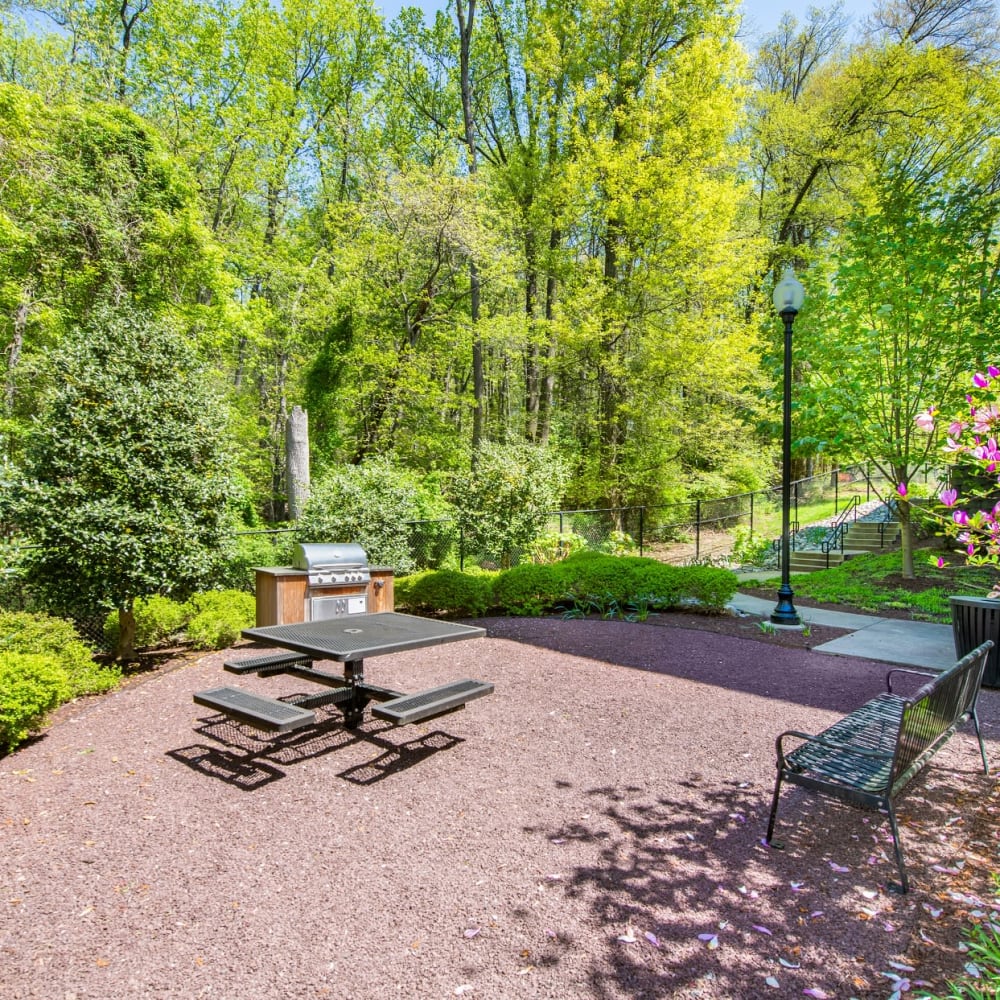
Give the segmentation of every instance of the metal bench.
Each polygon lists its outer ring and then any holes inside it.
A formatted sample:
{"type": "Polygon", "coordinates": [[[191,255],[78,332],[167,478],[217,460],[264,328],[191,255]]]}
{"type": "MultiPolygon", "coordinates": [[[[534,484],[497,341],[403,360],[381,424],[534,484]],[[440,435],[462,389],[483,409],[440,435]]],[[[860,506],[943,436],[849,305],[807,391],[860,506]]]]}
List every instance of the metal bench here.
{"type": "Polygon", "coordinates": [[[315,713],[297,705],[261,696],[234,687],[222,687],[195,693],[193,699],[195,703],[213,709],[247,725],[272,733],[284,733],[315,723],[315,713]]]}
{"type": "Polygon", "coordinates": [[[282,652],[233,661],[224,661],[223,666],[225,671],[236,674],[256,673],[261,676],[284,672],[286,667],[300,665],[309,666],[312,662],[312,658],[298,653],[282,652]]]}
{"type": "Polygon", "coordinates": [[[372,707],[371,712],[373,716],[393,723],[398,726],[424,721],[463,708],[467,702],[487,695],[493,692],[495,686],[491,683],[465,679],[449,684],[393,699],[372,707]]]}
{"type": "Polygon", "coordinates": [[[903,893],[909,889],[893,802],[961,724],[971,719],[977,736],[985,774],[990,774],[975,704],[992,642],[987,640],[942,673],[897,667],[887,673],[887,693],[878,696],[817,735],[791,730],[782,733],[776,738],[777,776],[765,842],[771,845],[782,783],[787,781],[860,807],[883,810],[888,816],[903,893]],[[892,692],[893,675],[909,674],[932,678],[908,699],[892,692]],[[785,751],[785,740],[801,741],[793,750],[785,751]]]}

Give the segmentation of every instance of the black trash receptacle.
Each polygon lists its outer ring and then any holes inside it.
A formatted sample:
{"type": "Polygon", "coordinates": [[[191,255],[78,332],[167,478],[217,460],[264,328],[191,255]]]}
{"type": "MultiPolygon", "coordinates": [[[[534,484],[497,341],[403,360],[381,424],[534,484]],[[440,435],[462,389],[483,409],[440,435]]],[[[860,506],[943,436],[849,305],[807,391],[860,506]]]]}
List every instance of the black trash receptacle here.
{"type": "Polygon", "coordinates": [[[994,645],[989,653],[983,677],[983,686],[1000,688],[1000,599],[953,596],[949,598],[951,608],[952,623],[956,654],[960,658],[986,640],[991,639],[994,645]]]}

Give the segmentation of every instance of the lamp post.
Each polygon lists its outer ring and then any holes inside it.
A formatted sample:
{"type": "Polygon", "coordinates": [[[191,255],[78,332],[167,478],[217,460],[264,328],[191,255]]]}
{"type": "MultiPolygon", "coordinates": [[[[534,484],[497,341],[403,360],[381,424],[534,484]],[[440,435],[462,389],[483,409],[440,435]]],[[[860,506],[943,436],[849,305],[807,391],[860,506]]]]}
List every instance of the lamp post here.
{"type": "Polygon", "coordinates": [[[799,626],[801,622],[793,602],[793,592],[789,582],[790,540],[791,441],[791,364],[792,332],[794,320],[804,301],[804,290],[791,267],[786,267],[780,281],[775,288],[773,296],[774,305],[784,324],[783,448],[782,453],[782,530],[780,555],[781,567],[781,583],[778,593],[778,601],[769,621],[776,625],[799,626]]]}

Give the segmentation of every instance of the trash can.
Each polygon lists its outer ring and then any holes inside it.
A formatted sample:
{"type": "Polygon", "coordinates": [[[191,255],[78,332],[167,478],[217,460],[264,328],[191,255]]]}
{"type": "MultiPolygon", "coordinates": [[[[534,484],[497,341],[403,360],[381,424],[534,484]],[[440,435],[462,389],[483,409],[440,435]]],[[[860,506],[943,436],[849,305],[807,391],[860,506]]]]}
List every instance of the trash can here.
{"type": "Polygon", "coordinates": [[[953,633],[957,657],[960,658],[989,638],[994,644],[988,655],[982,683],[986,687],[1000,687],[1000,599],[953,596],[949,598],[951,612],[953,633]]]}

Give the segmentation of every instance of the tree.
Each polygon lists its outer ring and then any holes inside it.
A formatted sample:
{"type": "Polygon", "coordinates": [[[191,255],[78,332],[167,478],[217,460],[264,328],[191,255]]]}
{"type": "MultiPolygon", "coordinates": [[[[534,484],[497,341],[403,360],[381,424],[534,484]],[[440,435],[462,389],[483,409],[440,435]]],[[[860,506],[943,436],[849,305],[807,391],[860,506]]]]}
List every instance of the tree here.
{"type": "Polygon", "coordinates": [[[52,387],[27,438],[24,459],[17,478],[6,490],[9,517],[36,547],[28,550],[27,571],[52,611],[92,611],[115,607],[119,614],[118,659],[134,655],[134,599],[160,593],[182,599],[208,582],[234,528],[229,512],[236,492],[224,444],[225,412],[180,329],[127,307],[98,310],[87,325],[74,329],[48,360],[52,387]]]}

